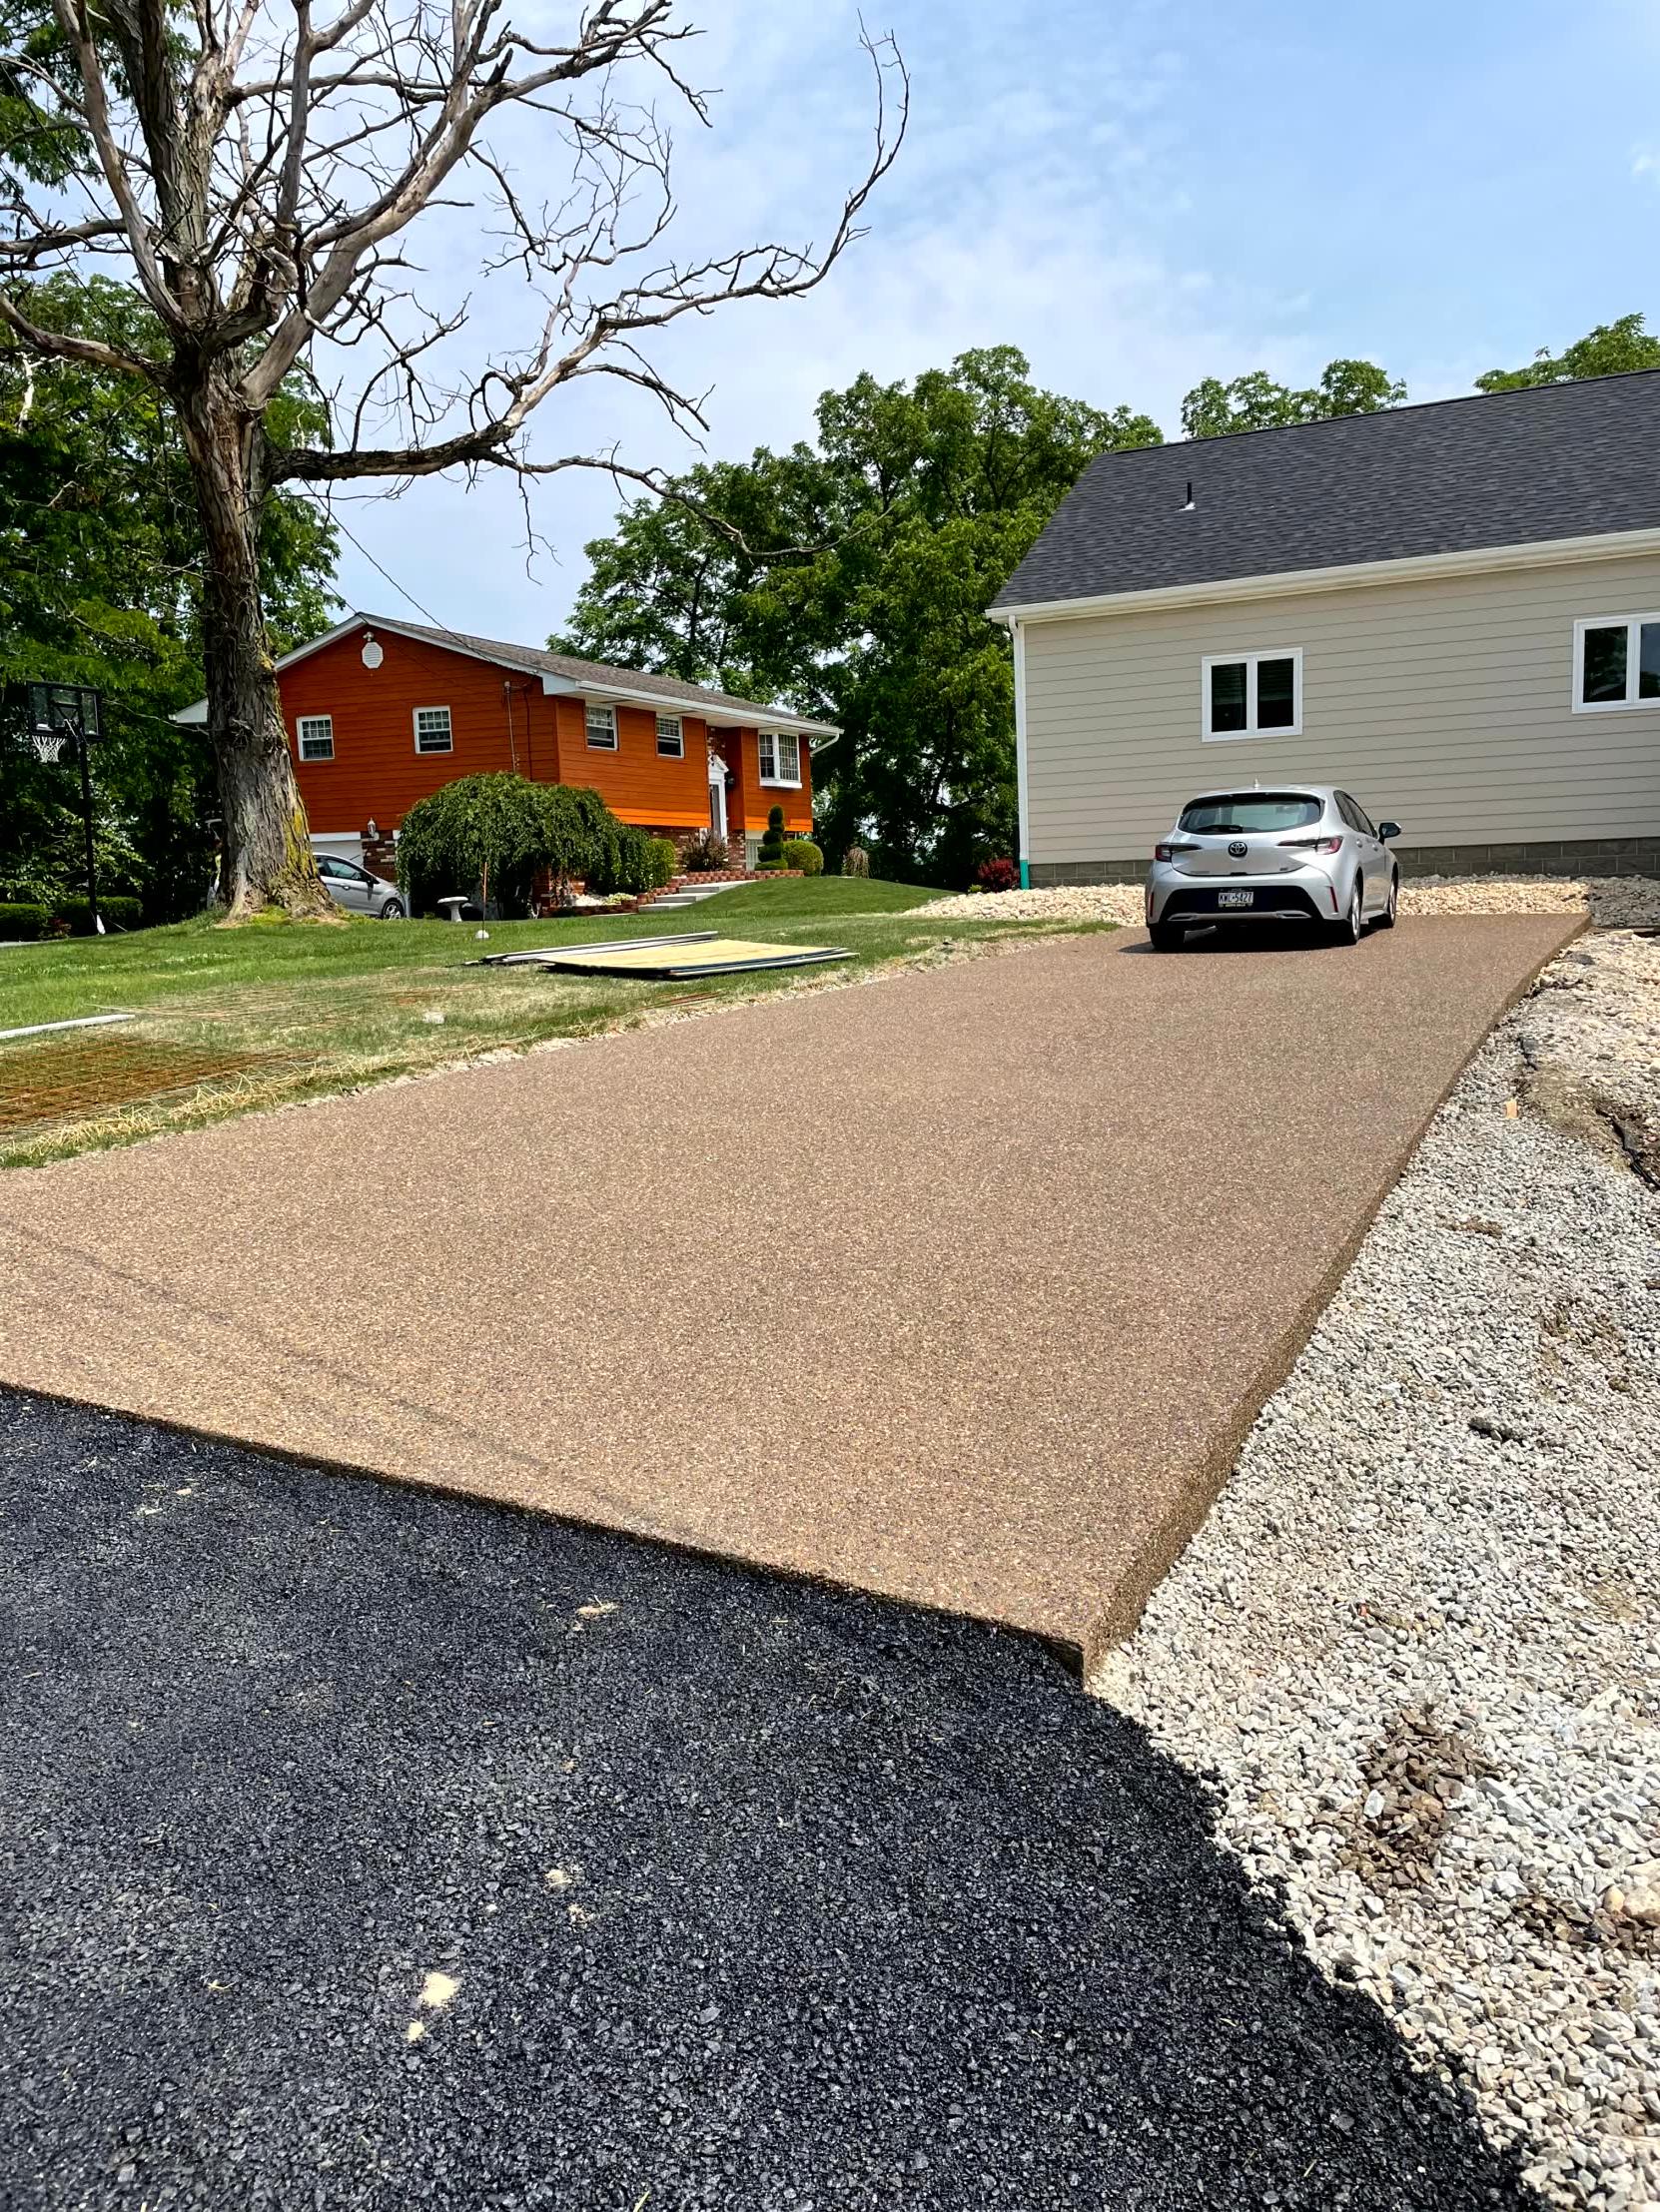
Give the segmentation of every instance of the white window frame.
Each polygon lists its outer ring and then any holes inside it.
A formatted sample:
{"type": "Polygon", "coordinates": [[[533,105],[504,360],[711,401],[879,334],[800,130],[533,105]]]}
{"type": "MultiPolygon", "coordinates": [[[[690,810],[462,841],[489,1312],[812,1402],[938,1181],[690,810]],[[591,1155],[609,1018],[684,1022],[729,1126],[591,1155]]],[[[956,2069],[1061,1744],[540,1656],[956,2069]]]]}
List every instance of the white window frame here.
{"type": "Polygon", "coordinates": [[[801,789],[801,740],[798,734],[763,729],[757,733],[759,783],[765,787],[801,789]],[[780,773],[781,748],[786,745],[794,746],[795,772],[793,776],[780,773]],[[770,774],[767,768],[767,748],[771,749],[773,768],[770,774]]]}
{"type": "Polygon", "coordinates": [[[1640,630],[1647,625],[1660,625],[1660,612],[1621,613],[1577,619],[1574,626],[1573,660],[1570,708],[1576,715],[1660,710],[1660,696],[1645,698],[1638,696],[1636,688],[1640,677],[1640,630]],[[1623,700],[1584,701],[1583,697],[1585,638],[1589,629],[1622,628],[1627,630],[1626,674],[1627,694],[1623,700]]]}
{"type": "Polygon", "coordinates": [[[619,749],[619,736],[615,706],[602,702],[584,702],[585,737],[588,749],[616,753],[619,749]],[[601,718],[605,735],[595,736],[596,724],[601,718]]]}
{"type": "Polygon", "coordinates": [[[1201,735],[1205,742],[1230,742],[1259,738],[1295,737],[1301,734],[1303,714],[1302,647],[1281,647],[1220,652],[1202,657],[1201,735]],[[1292,661],[1292,722],[1264,729],[1257,726],[1257,667],[1263,660],[1288,660],[1292,661]],[[1217,666],[1245,664],[1246,671],[1246,726],[1241,730],[1218,731],[1211,728],[1212,700],[1212,672],[1217,666]]]}
{"type": "Polygon", "coordinates": [[[446,705],[417,706],[412,710],[412,717],[415,749],[417,755],[424,757],[453,754],[453,725],[451,709],[446,705]],[[436,735],[434,731],[422,731],[421,716],[435,716],[441,714],[444,718],[444,742],[440,744],[421,741],[436,735]]]}
{"type": "Polygon", "coordinates": [[[656,749],[658,757],[680,759],[685,757],[683,717],[659,713],[656,717],[656,749]]]}
{"type": "Polygon", "coordinates": [[[297,717],[296,733],[297,755],[301,762],[310,764],[331,761],[335,759],[335,747],[332,715],[307,715],[297,717]],[[327,751],[309,753],[306,746],[320,742],[326,743],[327,751]]]}

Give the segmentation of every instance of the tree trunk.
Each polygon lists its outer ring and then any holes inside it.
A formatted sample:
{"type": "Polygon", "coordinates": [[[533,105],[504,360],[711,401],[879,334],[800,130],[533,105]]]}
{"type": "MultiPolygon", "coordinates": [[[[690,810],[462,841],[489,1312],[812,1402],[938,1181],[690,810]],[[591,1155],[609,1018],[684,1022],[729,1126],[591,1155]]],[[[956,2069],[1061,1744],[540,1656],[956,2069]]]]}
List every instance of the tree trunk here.
{"type": "Polygon", "coordinates": [[[258,423],[241,407],[217,363],[188,384],[183,372],[175,396],[195,486],[205,552],[203,630],[209,733],[216,760],[224,830],[220,896],[234,921],[274,907],[298,917],[341,918],[318,876],[283,722],[276,672],[268,647],[261,594],[258,531],[264,491],[262,434],[258,423]]]}

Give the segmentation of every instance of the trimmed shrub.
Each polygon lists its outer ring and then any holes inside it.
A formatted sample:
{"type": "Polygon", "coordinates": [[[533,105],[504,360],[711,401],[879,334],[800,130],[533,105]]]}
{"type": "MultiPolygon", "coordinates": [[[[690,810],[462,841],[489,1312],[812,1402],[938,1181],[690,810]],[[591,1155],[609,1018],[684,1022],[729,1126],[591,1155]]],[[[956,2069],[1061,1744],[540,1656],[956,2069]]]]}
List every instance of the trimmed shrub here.
{"type": "Polygon", "coordinates": [[[709,829],[697,833],[688,843],[685,849],[682,865],[687,872],[725,871],[730,865],[728,842],[709,829]]]}
{"type": "Polygon", "coordinates": [[[842,858],[841,873],[845,876],[868,878],[870,874],[870,864],[868,852],[856,843],[847,848],[842,858]]]}
{"type": "Polygon", "coordinates": [[[824,856],[821,849],[809,838],[786,839],[783,848],[784,867],[798,871],[804,876],[815,876],[823,872],[824,856]]]}
{"type": "Polygon", "coordinates": [[[0,906],[0,940],[36,940],[44,935],[48,924],[48,910],[44,905],[30,902],[2,902],[0,906]]]}
{"type": "Polygon", "coordinates": [[[1019,887],[1019,870],[1016,862],[1006,857],[996,857],[983,862],[977,871],[976,880],[981,890],[988,893],[1003,893],[1019,887]]]}
{"type": "Polygon", "coordinates": [[[652,887],[649,849],[653,841],[639,827],[617,822],[613,834],[604,841],[586,875],[586,885],[589,892],[600,897],[619,895],[637,896],[652,887]]]}
{"type": "Polygon", "coordinates": [[[671,840],[654,837],[638,826],[616,822],[612,834],[604,839],[586,876],[587,890],[599,896],[624,895],[637,897],[664,885],[675,871],[677,857],[671,840]]]}
{"type": "Polygon", "coordinates": [[[536,870],[550,862],[544,790],[519,775],[488,773],[457,779],[415,803],[404,818],[398,843],[399,878],[411,913],[430,911],[438,898],[470,895],[486,906],[493,901],[501,913],[527,912],[536,870]]]}
{"type": "Polygon", "coordinates": [[[769,811],[767,828],[763,834],[755,863],[756,872],[780,871],[785,865],[783,849],[785,841],[783,812],[781,806],[775,805],[769,811]]]}
{"type": "Polygon", "coordinates": [[[563,899],[573,881],[582,881],[595,890],[593,877],[614,870],[617,838],[624,828],[592,786],[537,786],[542,850],[540,863],[550,871],[556,898],[563,899]]]}
{"type": "MultiPolygon", "coordinates": [[[[107,931],[129,931],[141,927],[142,903],[138,897],[113,895],[98,899],[99,912],[107,931]]],[[[90,902],[84,897],[63,898],[54,905],[52,919],[67,926],[71,935],[82,936],[93,934],[90,902]]]]}

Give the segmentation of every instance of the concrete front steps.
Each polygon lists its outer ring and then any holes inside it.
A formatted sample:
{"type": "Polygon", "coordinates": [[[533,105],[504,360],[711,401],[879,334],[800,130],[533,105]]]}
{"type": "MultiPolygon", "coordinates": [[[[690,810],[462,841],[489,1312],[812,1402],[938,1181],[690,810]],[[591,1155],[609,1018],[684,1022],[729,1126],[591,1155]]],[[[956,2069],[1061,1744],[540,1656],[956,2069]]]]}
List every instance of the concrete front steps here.
{"type": "Polygon", "coordinates": [[[774,879],[780,875],[797,876],[799,871],[769,871],[764,878],[751,872],[732,872],[720,875],[704,874],[676,876],[658,890],[642,896],[638,903],[638,910],[669,911],[694,907],[724,891],[734,889],[746,883],[774,879]]]}
{"type": "Polygon", "coordinates": [[[723,892],[736,888],[743,879],[669,884],[659,891],[645,896],[639,902],[640,907],[658,911],[667,911],[693,907],[723,892]]]}

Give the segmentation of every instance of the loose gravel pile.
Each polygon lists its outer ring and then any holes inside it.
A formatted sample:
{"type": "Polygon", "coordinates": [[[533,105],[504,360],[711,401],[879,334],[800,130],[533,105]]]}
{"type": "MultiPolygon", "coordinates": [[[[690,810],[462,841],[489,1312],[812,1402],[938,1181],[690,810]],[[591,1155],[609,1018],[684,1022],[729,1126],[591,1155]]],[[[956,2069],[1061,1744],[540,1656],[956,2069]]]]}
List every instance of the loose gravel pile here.
{"type": "MultiPolygon", "coordinates": [[[[1588,911],[1597,926],[1626,929],[1660,926],[1660,880],[1642,877],[1570,879],[1495,876],[1468,878],[1423,877],[1403,884],[1399,911],[1408,915],[1484,913],[1566,913],[1588,911]]],[[[1138,885],[1058,886],[995,894],[963,894],[932,902],[922,911],[931,918],[952,919],[969,916],[984,920],[1111,921],[1127,926],[1141,926],[1145,912],[1142,886],[1138,885]]]]}
{"type": "Polygon", "coordinates": [[[1579,940],[1490,1040],[1437,1119],[1288,1380],[1264,1409],[1218,1509],[1096,1686],[1184,1760],[1221,1778],[1220,1835],[1283,1905],[1326,1971],[1376,1996],[1422,2059],[1472,2086],[1485,2122],[1552,2202],[1584,2212],[1649,2212],[1660,2203],[1660,1201],[1630,1130],[1660,1094],[1660,942],[1612,935],[1579,940]]]}
{"type": "Polygon", "coordinates": [[[1570,913],[1586,910],[1597,927],[1625,930],[1660,926],[1660,880],[1637,876],[1573,879],[1492,876],[1459,878],[1427,877],[1408,880],[1402,884],[1400,907],[1402,914],[1443,915],[1491,913],[1570,913]]]}
{"type": "Polygon", "coordinates": [[[971,892],[943,898],[915,911],[932,919],[976,918],[986,920],[1033,921],[1107,921],[1137,927],[1145,920],[1145,905],[1142,888],[1137,885],[1056,886],[989,894],[971,892]]]}

